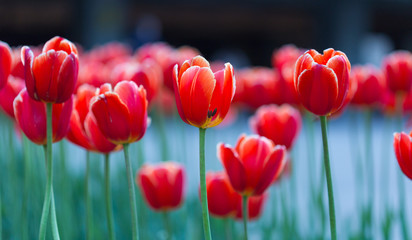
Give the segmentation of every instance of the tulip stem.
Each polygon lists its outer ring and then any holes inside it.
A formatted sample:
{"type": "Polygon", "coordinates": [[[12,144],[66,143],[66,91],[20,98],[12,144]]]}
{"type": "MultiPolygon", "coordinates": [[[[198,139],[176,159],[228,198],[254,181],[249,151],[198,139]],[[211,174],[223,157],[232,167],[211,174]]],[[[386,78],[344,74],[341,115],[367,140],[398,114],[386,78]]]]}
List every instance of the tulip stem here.
{"type": "Polygon", "coordinates": [[[171,240],[172,238],[172,233],[171,226],[169,218],[169,213],[166,211],[164,211],[163,214],[164,225],[166,233],[166,238],[167,240],[171,240]]]}
{"type": "Polygon", "coordinates": [[[368,182],[369,182],[368,186],[369,190],[369,203],[367,209],[367,213],[366,217],[369,235],[368,237],[373,239],[373,224],[372,222],[373,218],[372,216],[373,212],[374,190],[374,159],[372,150],[371,146],[372,132],[372,114],[371,110],[366,110],[365,115],[365,164],[367,164],[368,168],[368,174],[367,172],[369,178],[368,182]]]}
{"type": "Polygon", "coordinates": [[[53,239],[56,240],[60,240],[58,227],[57,222],[56,212],[55,208],[54,191],[52,188],[51,201],[51,219],[52,231],[53,239]]]}
{"type": "Polygon", "coordinates": [[[247,240],[248,240],[247,221],[248,223],[248,196],[246,195],[244,195],[242,201],[243,224],[244,230],[244,239],[247,240]]]}
{"type": "Polygon", "coordinates": [[[131,164],[129,158],[129,151],[128,153],[129,148],[129,144],[125,143],[127,144],[123,144],[126,167],[128,181],[129,197],[131,210],[132,224],[132,236],[133,240],[135,240],[139,239],[138,226],[137,210],[136,203],[136,199],[133,181],[133,172],[131,164]]]}
{"type": "Polygon", "coordinates": [[[85,191],[84,194],[85,194],[86,214],[86,239],[90,239],[89,240],[93,238],[93,230],[92,217],[93,215],[92,210],[92,206],[90,196],[90,177],[91,179],[90,172],[90,152],[86,150],[86,166],[85,187],[84,186],[85,191]]]}
{"type": "Polygon", "coordinates": [[[201,198],[202,211],[203,223],[205,240],[210,240],[212,239],[211,234],[209,218],[209,214],[207,196],[206,186],[205,169],[205,135],[206,129],[200,128],[199,129],[199,164],[200,176],[201,198]]]}
{"type": "MultiPolygon", "coordinates": [[[[46,237],[47,224],[53,192],[52,182],[53,176],[53,172],[52,149],[52,111],[53,103],[46,103],[47,135],[47,140],[45,148],[46,172],[47,173],[46,182],[45,196],[43,206],[42,214],[40,223],[39,238],[40,240],[44,240],[46,237]]],[[[52,226],[57,226],[57,219],[52,218],[52,226]]],[[[58,239],[58,232],[56,236],[53,234],[54,239],[58,239]]],[[[54,207],[51,211],[55,211],[54,207]]]]}
{"type": "Polygon", "coordinates": [[[110,169],[109,154],[105,154],[105,163],[104,167],[105,175],[105,201],[106,205],[107,225],[109,234],[109,238],[110,240],[114,240],[116,239],[115,234],[113,218],[112,201],[111,197],[110,176],[110,169]]]}
{"type": "Polygon", "coordinates": [[[324,156],[324,164],[326,176],[328,192],[329,208],[330,222],[331,234],[331,238],[332,240],[336,240],[337,239],[336,232],[336,223],[335,214],[334,199],[333,192],[332,179],[330,166],[329,155],[328,143],[327,134],[327,117],[325,116],[320,116],[322,135],[323,144],[324,156]]]}

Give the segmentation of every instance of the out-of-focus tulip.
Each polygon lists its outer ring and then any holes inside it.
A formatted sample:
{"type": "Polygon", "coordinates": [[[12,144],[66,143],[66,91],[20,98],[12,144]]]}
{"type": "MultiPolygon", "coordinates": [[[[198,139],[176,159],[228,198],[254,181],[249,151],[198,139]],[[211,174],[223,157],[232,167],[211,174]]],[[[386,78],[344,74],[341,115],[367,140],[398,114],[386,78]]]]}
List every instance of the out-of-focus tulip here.
{"type": "MultiPolygon", "coordinates": [[[[266,202],[268,193],[265,193],[259,196],[253,196],[248,198],[248,219],[249,221],[253,220],[257,220],[260,216],[263,210],[265,202],[266,202]]],[[[236,216],[235,216],[237,220],[242,220],[243,218],[242,204],[243,200],[241,196],[239,195],[237,207],[236,216]]]]}
{"type": "Polygon", "coordinates": [[[162,81],[162,72],[159,65],[155,61],[150,59],[146,59],[139,63],[137,62],[128,62],[119,65],[114,69],[112,75],[114,85],[115,84],[123,80],[129,80],[135,82],[138,86],[142,85],[146,89],[147,95],[147,99],[150,104],[153,99],[157,94],[161,85],[162,81]]]}
{"type": "Polygon", "coordinates": [[[305,52],[297,61],[295,67],[294,81],[296,90],[300,101],[306,109],[315,114],[321,116],[329,115],[337,111],[341,108],[349,89],[349,75],[351,67],[348,59],[344,53],[330,48],[323,51],[323,55],[312,49],[305,52]]]}
{"type": "Polygon", "coordinates": [[[304,49],[300,49],[293,45],[289,44],[283,46],[277,50],[274,51],[272,55],[272,65],[275,69],[275,72],[278,76],[278,80],[276,84],[276,93],[274,103],[280,105],[284,103],[293,104],[299,104],[299,102],[293,81],[294,67],[297,59],[304,53],[304,49]]]}
{"type": "Polygon", "coordinates": [[[108,66],[99,62],[92,62],[84,61],[81,57],[80,61],[78,79],[76,88],[75,92],[77,92],[77,89],[84,84],[88,84],[98,88],[105,83],[108,83],[113,84],[111,76],[112,71],[111,70],[108,66]]]}
{"type": "Polygon", "coordinates": [[[98,90],[96,93],[96,88],[87,84],[83,84],[85,85],[80,86],[77,93],[74,97],[74,107],[73,112],[70,119],[70,126],[69,131],[67,135],[67,139],[72,142],[90,151],[96,151],[102,153],[108,153],[112,151],[119,150],[121,149],[121,145],[117,145],[112,143],[106,139],[100,131],[96,124],[92,114],[89,113],[91,99],[97,94],[98,96],[98,90]]]}
{"type": "Polygon", "coordinates": [[[222,218],[231,217],[235,216],[237,209],[238,202],[241,201],[241,196],[233,189],[231,185],[228,177],[225,172],[208,172],[206,175],[206,183],[207,193],[208,207],[209,211],[213,216],[222,218]]]}
{"type": "Polygon", "coordinates": [[[159,211],[169,211],[178,208],[181,204],[183,200],[185,174],[184,169],[180,164],[173,162],[165,162],[154,166],[152,165],[145,165],[137,172],[136,183],[140,188],[147,204],[153,209],[159,211]]]}
{"type": "MultiPolygon", "coordinates": [[[[47,143],[46,112],[46,103],[33,100],[29,95],[26,89],[23,89],[16,97],[13,104],[15,117],[20,128],[31,141],[42,146],[47,143]]],[[[71,96],[67,101],[61,104],[53,104],[52,114],[52,129],[53,131],[52,136],[53,142],[57,142],[66,136],[69,129],[69,122],[73,107],[73,100],[71,96]]]]}
{"type": "Polygon", "coordinates": [[[10,75],[7,83],[4,88],[0,90],[0,105],[4,112],[10,117],[14,119],[14,113],[13,102],[16,97],[18,94],[25,86],[24,80],[10,75]]]}
{"type": "Polygon", "coordinates": [[[104,84],[100,89],[100,94],[92,99],[90,108],[96,120],[98,127],[106,138],[114,144],[122,144],[131,143],[140,140],[143,136],[147,127],[147,111],[148,103],[146,97],[146,92],[143,86],[138,87],[133,81],[122,81],[117,84],[113,90],[110,84],[104,84]]]}
{"type": "Polygon", "coordinates": [[[179,114],[184,122],[199,128],[208,128],[216,126],[222,122],[228,111],[235,92],[235,79],[232,66],[229,62],[225,64],[225,68],[217,72],[213,73],[207,60],[200,56],[198,56],[190,60],[185,61],[179,70],[176,64],[174,68],[173,75],[175,79],[174,82],[176,103],[179,114]]]}
{"type": "Polygon", "coordinates": [[[398,163],[402,171],[408,178],[412,180],[412,136],[411,138],[412,131],[409,135],[403,132],[401,133],[395,133],[394,136],[394,149],[398,163]]]}
{"type": "Polygon", "coordinates": [[[12,51],[8,44],[2,41],[0,41],[0,90],[5,86],[8,80],[9,75],[10,75],[12,64],[12,51]]]}
{"type": "Polygon", "coordinates": [[[253,109],[255,109],[263,105],[273,103],[277,92],[276,91],[277,76],[271,68],[259,67],[254,67],[241,70],[237,72],[237,77],[241,83],[242,87],[242,91],[240,91],[238,97],[242,103],[253,109]]]}
{"type": "Polygon", "coordinates": [[[68,40],[60,37],[54,37],[45,44],[41,54],[35,57],[32,50],[25,45],[22,49],[21,55],[25,73],[25,78],[27,91],[32,98],[38,101],[57,103],[61,103],[66,101],[71,98],[77,81],[79,64],[78,63],[77,50],[74,44],[68,40]]]}
{"type": "Polygon", "coordinates": [[[275,146],[272,141],[266,138],[255,135],[247,136],[242,134],[237,143],[235,149],[228,145],[220,143],[217,145],[218,157],[223,164],[232,186],[236,191],[242,195],[249,196],[254,196],[263,194],[266,189],[281,172],[284,166],[285,161],[286,149],[284,146],[277,145],[275,146]]]}
{"type": "Polygon", "coordinates": [[[82,54],[82,58],[85,58],[86,61],[89,62],[99,63],[105,65],[110,64],[113,62],[123,61],[123,59],[127,59],[131,57],[132,53],[132,51],[131,47],[126,44],[119,42],[110,42],[96,47],[95,47],[90,51],[84,54],[84,57],[82,54]]]}
{"type": "Polygon", "coordinates": [[[138,61],[142,61],[145,59],[152,59],[156,61],[162,69],[163,73],[163,77],[164,85],[168,88],[173,91],[174,87],[173,73],[173,69],[176,64],[181,65],[186,59],[191,59],[200,54],[198,50],[188,46],[183,46],[177,49],[175,49],[166,43],[162,42],[157,42],[144,45],[136,51],[136,58],[138,61]]]}
{"type": "Polygon", "coordinates": [[[383,75],[381,71],[375,67],[371,65],[367,65],[363,66],[355,66],[352,70],[350,76],[351,81],[356,81],[358,86],[353,98],[351,102],[353,105],[362,106],[369,106],[380,103],[381,100],[385,91],[385,80],[383,75]]]}
{"type": "Polygon", "coordinates": [[[279,145],[284,145],[287,149],[291,148],[299,133],[301,126],[301,117],[299,111],[287,104],[280,106],[274,105],[266,105],[261,107],[257,110],[255,114],[250,120],[250,126],[253,131],[257,134],[265,137],[273,141],[274,144],[279,145]]]}
{"type": "Polygon", "coordinates": [[[407,51],[395,51],[384,59],[382,68],[384,72],[386,78],[386,82],[389,89],[391,91],[395,94],[400,93],[406,93],[410,91],[412,84],[412,54],[407,51]]]}

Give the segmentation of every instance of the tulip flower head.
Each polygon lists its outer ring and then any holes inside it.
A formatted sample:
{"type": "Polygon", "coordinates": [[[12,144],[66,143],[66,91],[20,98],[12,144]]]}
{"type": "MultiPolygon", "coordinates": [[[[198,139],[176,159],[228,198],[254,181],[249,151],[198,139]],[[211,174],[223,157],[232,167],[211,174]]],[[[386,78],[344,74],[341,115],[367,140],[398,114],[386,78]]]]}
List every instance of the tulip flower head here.
{"type": "Polygon", "coordinates": [[[115,86],[113,90],[110,84],[104,84],[100,89],[100,94],[92,99],[90,104],[90,108],[93,115],[99,128],[105,137],[114,144],[120,144],[131,143],[140,140],[145,133],[148,123],[147,112],[148,102],[146,98],[146,92],[143,86],[137,86],[133,81],[121,81],[115,86]]]}
{"type": "Polygon", "coordinates": [[[73,112],[70,119],[70,127],[69,131],[67,135],[68,140],[90,151],[94,151],[102,153],[108,153],[112,151],[119,150],[121,149],[121,145],[117,145],[112,143],[106,139],[97,126],[96,121],[93,115],[89,112],[91,99],[97,95],[99,95],[99,90],[92,86],[87,84],[82,84],[84,85],[80,86],[77,92],[74,96],[74,107],[73,112]]]}
{"type": "Polygon", "coordinates": [[[28,47],[24,46],[21,51],[21,56],[24,69],[27,92],[34,100],[53,103],[62,103],[71,98],[77,81],[78,71],[79,66],[76,46],[68,40],[60,37],[54,37],[45,44],[41,54],[35,57],[32,50],[28,47]]]}
{"type": "Polygon", "coordinates": [[[402,171],[408,178],[412,180],[412,131],[409,135],[403,132],[401,133],[395,133],[394,136],[394,149],[398,163],[402,171]]]}
{"type": "Polygon", "coordinates": [[[155,166],[151,165],[145,165],[137,172],[136,182],[142,191],[146,203],[153,209],[159,211],[169,211],[178,208],[181,204],[183,200],[185,174],[184,169],[180,164],[173,162],[165,162],[155,166]]]}
{"type": "Polygon", "coordinates": [[[8,44],[2,41],[0,41],[0,90],[5,86],[8,80],[9,75],[11,71],[12,65],[12,51],[8,44]]]}
{"type": "Polygon", "coordinates": [[[337,51],[331,48],[324,50],[323,55],[312,49],[307,51],[301,56],[300,56],[295,65],[294,80],[295,88],[301,103],[302,103],[305,108],[316,115],[323,116],[329,115],[337,111],[341,108],[349,89],[349,75],[351,67],[349,60],[343,52],[337,51]]]}
{"type": "Polygon", "coordinates": [[[216,126],[222,122],[228,111],[235,92],[235,79],[231,63],[226,63],[224,69],[213,73],[207,60],[200,56],[198,56],[186,61],[182,65],[180,70],[176,64],[173,71],[175,96],[177,106],[179,114],[183,121],[198,128],[208,128],[216,126]]]}
{"type": "Polygon", "coordinates": [[[14,119],[14,111],[13,102],[16,97],[23,88],[25,87],[24,80],[17,77],[12,77],[14,76],[10,75],[7,83],[4,88],[0,90],[0,106],[5,113],[11,118],[14,119]]]}
{"type": "Polygon", "coordinates": [[[301,127],[301,117],[299,111],[287,104],[285,104],[279,107],[276,105],[266,105],[259,108],[249,122],[252,129],[258,135],[266,137],[273,141],[274,144],[279,145],[284,145],[288,149],[292,148],[293,143],[298,135],[301,127]]]}
{"type": "MultiPolygon", "coordinates": [[[[31,141],[40,145],[45,145],[47,142],[46,110],[46,103],[33,100],[26,89],[23,89],[16,97],[13,103],[15,118],[20,128],[31,141]]],[[[53,142],[57,142],[64,138],[68,132],[69,128],[69,122],[73,107],[73,98],[71,97],[66,102],[59,104],[53,104],[52,114],[52,136],[53,142]]]]}
{"type": "Polygon", "coordinates": [[[282,171],[286,160],[286,150],[285,146],[274,145],[273,142],[265,137],[254,135],[248,136],[242,134],[234,148],[229,145],[219,143],[217,147],[217,154],[223,165],[233,188],[242,195],[247,196],[254,196],[263,194],[268,187],[272,182],[282,171]]]}
{"type": "Polygon", "coordinates": [[[235,216],[237,209],[238,202],[241,201],[241,196],[233,189],[231,185],[228,177],[225,172],[221,171],[222,172],[208,172],[206,175],[206,183],[207,193],[208,207],[209,211],[213,216],[222,218],[231,217],[235,216]]]}
{"type": "Polygon", "coordinates": [[[367,65],[363,66],[357,66],[353,67],[350,75],[351,81],[356,81],[358,86],[351,103],[355,105],[362,106],[369,106],[375,104],[380,103],[382,98],[385,93],[386,87],[384,76],[380,70],[375,67],[371,65],[367,65]]]}
{"type": "Polygon", "coordinates": [[[390,91],[391,91],[395,94],[400,93],[405,93],[409,92],[412,86],[412,54],[407,51],[396,51],[389,55],[384,59],[382,68],[384,72],[386,79],[387,85],[390,91]]]}

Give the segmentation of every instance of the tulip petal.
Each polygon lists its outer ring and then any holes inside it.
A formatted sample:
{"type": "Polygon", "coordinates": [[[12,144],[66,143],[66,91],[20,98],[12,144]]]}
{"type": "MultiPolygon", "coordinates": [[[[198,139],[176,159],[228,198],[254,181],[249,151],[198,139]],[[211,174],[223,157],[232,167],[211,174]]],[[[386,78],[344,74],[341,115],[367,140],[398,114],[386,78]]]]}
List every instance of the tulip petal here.
{"type": "Polygon", "coordinates": [[[32,68],[34,60],[34,55],[32,51],[29,47],[25,46],[23,46],[21,52],[21,60],[23,64],[24,68],[24,72],[25,80],[27,91],[30,96],[31,97],[36,100],[40,100],[35,90],[36,83],[33,75],[32,68]]]}
{"type": "Polygon", "coordinates": [[[229,146],[225,146],[225,145],[221,143],[217,145],[217,150],[218,158],[221,160],[233,188],[238,192],[242,192],[245,190],[246,184],[246,172],[245,168],[235,152],[229,146]]]}
{"type": "Polygon", "coordinates": [[[8,80],[9,75],[11,71],[12,63],[12,57],[11,52],[12,52],[8,44],[4,42],[0,41],[0,89],[2,89],[6,84],[8,80]]]}
{"type": "Polygon", "coordinates": [[[336,103],[332,112],[338,111],[342,105],[347,94],[348,94],[349,88],[349,72],[350,66],[348,66],[348,62],[344,56],[338,55],[329,59],[329,60],[326,65],[327,67],[332,68],[337,77],[338,85],[338,95],[336,101],[336,103]]]}
{"type": "Polygon", "coordinates": [[[304,70],[298,78],[297,89],[298,94],[301,101],[305,108],[306,108],[313,113],[321,116],[326,115],[331,112],[336,102],[338,94],[338,80],[333,70],[323,65],[319,64],[314,64],[312,68],[308,70],[304,70]]]}
{"type": "Polygon", "coordinates": [[[253,195],[259,195],[263,194],[270,184],[272,183],[273,179],[277,178],[278,176],[281,172],[283,168],[285,160],[286,148],[282,146],[277,145],[270,155],[269,154],[266,160],[265,159],[266,162],[261,173],[259,181],[255,188],[253,195]]]}
{"type": "MultiPolygon", "coordinates": [[[[71,54],[64,58],[64,59],[61,65],[60,70],[58,74],[56,87],[56,91],[59,90],[59,94],[57,97],[56,103],[60,103],[66,101],[73,93],[75,85],[76,87],[78,72],[78,60],[76,55],[72,54],[71,54]]],[[[64,54],[61,55],[64,56],[64,54]]]]}
{"type": "Polygon", "coordinates": [[[396,133],[394,139],[394,147],[398,162],[401,169],[406,176],[412,180],[412,140],[410,136],[404,133],[396,133]]]}
{"type": "Polygon", "coordinates": [[[72,113],[73,107],[73,97],[71,96],[66,102],[58,104],[53,104],[52,110],[52,114],[53,142],[57,142],[64,138],[67,134],[69,130],[70,124],[70,118],[72,113]]]}
{"type": "Polygon", "coordinates": [[[178,79],[178,65],[176,64],[173,69],[173,84],[175,96],[176,105],[178,110],[178,112],[181,118],[185,123],[189,124],[189,123],[186,119],[185,112],[184,112],[181,98],[180,91],[180,81],[179,83],[180,76],[178,79]]]}
{"type": "Polygon", "coordinates": [[[83,126],[80,119],[79,114],[77,111],[73,111],[70,120],[69,126],[69,131],[67,135],[67,139],[73,143],[78,145],[86,149],[87,150],[93,150],[93,148],[83,126]]]}
{"type": "Polygon", "coordinates": [[[93,114],[89,112],[86,117],[85,120],[84,127],[89,140],[93,146],[95,151],[96,150],[101,153],[111,153],[109,152],[120,150],[122,147],[122,145],[117,145],[110,142],[103,134],[100,130],[97,124],[93,114]]]}
{"type": "Polygon", "coordinates": [[[149,174],[138,174],[138,181],[143,191],[142,191],[145,196],[145,200],[147,201],[148,205],[155,209],[155,210],[160,209],[161,206],[158,198],[157,197],[157,193],[155,183],[153,183],[151,179],[149,174]]]}
{"type": "Polygon", "coordinates": [[[93,113],[98,124],[99,128],[103,134],[110,141],[116,144],[120,144],[127,143],[130,136],[130,120],[129,111],[126,105],[124,104],[116,93],[108,92],[107,93],[99,95],[93,102],[91,105],[91,110],[93,113]]]}

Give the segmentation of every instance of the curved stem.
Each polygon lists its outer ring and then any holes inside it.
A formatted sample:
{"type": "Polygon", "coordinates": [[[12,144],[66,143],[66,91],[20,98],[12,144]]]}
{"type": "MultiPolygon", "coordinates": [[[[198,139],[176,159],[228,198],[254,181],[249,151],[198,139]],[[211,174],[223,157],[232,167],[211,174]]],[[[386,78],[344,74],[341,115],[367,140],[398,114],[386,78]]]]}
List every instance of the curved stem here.
{"type": "Polygon", "coordinates": [[[172,239],[172,235],[171,224],[169,218],[169,213],[166,211],[164,211],[163,214],[164,225],[166,232],[166,238],[167,240],[171,240],[172,239]]]}
{"type": "Polygon", "coordinates": [[[248,240],[247,221],[248,223],[248,196],[246,195],[244,195],[242,201],[242,207],[243,219],[244,235],[244,239],[247,240],[248,240]]]}
{"type": "Polygon", "coordinates": [[[56,240],[60,240],[58,227],[57,222],[56,212],[55,207],[54,194],[53,187],[51,191],[52,192],[51,197],[51,219],[52,231],[53,239],[56,240]]]}
{"type": "Polygon", "coordinates": [[[327,117],[325,116],[320,116],[321,126],[322,132],[322,136],[324,155],[324,164],[326,176],[328,193],[329,207],[330,222],[331,234],[331,238],[332,240],[336,240],[336,221],[335,216],[334,199],[333,192],[332,179],[330,166],[329,155],[328,143],[327,134],[327,117]]]}
{"type": "Polygon", "coordinates": [[[85,183],[84,181],[85,186],[84,187],[85,191],[84,196],[85,194],[86,214],[86,239],[93,239],[93,222],[92,218],[93,216],[91,199],[90,198],[90,190],[89,188],[91,175],[90,177],[90,152],[86,150],[86,170],[85,183]]]}
{"type": "MultiPolygon", "coordinates": [[[[46,171],[47,173],[46,183],[45,196],[43,206],[42,214],[40,223],[39,238],[40,240],[44,240],[46,236],[47,222],[49,214],[52,192],[53,167],[52,154],[52,109],[53,103],[46,103],[47,129],[47,142],[45,148],[46,171]]],[[[53,224],[57,225],[57,222],[53,224]]]]}
{"type": "Polygon", "coordinates": [[[132,222],[132,236],[133,240],[135,240],[139,239],[138,226],[137,210],[136,203],[136,199],[133,181],[133,172],[131,164],[129,159],[129,155],[128,150],[129,144],[125,144],[123,145],[124,151],[124,155],[125,159],[128,182],[129,196],[131,212],[132,222]]]}
{"type": "Polygon", "coordinates": [[[209,218],[209,214],[207,198],[206,184],[205,171],[205,135],[206,129],[199,128],[199,163],[200,177],[201,197],[202,215],[205,240],[210,240],[212,239],[211,234],[209,218]]]}
{"type": "Polygon", "coordinates": [[[105,163],[104,167],[105,175],[105,198],[106,208],[107,220],[107,224],[109,235],[109,239],[111,240],[115,240],[115,234],[113,218],[112,203],[111,195],[110,178],[110,169],[109,154],[105,154],[105,163]]]}

